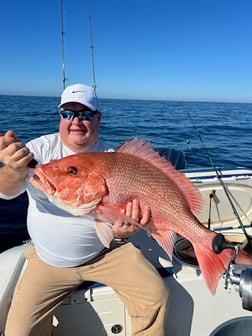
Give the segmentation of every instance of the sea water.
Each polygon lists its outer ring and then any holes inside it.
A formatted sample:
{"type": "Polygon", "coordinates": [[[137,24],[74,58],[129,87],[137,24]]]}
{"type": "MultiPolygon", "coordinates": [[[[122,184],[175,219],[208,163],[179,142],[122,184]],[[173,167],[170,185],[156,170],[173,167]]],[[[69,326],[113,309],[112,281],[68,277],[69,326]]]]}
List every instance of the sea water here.
{"type": "MultiPolygon", "coordinates": [[[[160,149],[173,148],[184,152],[188,168],[204,168],[210,166],[210,159],[216,167],[227,168],[241,167],[252,168],[252,152],[251,148],[252,138],[252,104],[236,103],[193,102],[169,101],[130,100],[118,99],[100,99],[100,107],[103,112],[100,133],[102,138],[115,148],[127,139],[136,136],[143,138],[151,142],[154,147],[160,149]]],[[[57,132],[59,120],[58,106],[60,98],[54,97],[4,96],[0,96],[1,134],[10,129],[14,130],[20,139],[26,142],[35,137],[45,134],[57,132]]],[[[26,219],[27,199],[25,194],[17,199],[10,201],[0,200],[0,251],[19,244],[24,240],[29,238],[26,228],[26,219]]]]}

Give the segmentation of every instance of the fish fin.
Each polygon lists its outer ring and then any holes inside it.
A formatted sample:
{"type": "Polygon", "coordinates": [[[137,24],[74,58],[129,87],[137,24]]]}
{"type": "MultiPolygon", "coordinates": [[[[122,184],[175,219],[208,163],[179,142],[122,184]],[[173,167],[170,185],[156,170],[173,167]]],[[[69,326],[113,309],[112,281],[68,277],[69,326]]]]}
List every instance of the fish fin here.
{"type": "Polygon", "coordinates": [[[164,234],[158,231],[154,232],[156,233],[151,232],[151,235],[158,243],[167,253],[171,261],[172,261],[173,251],[174,242],[176,241],[177,237],[177,236],[174,232],[170,231],[165,231],[165,237],[164,234]]]}
{"type": "Polygon", "coordinates": [[[107,206],[104,206],[100,204],[98,207],[97,211],[100,218],[105,218],[113,223],[119,219],[123,221],[139,227],[145,230],[146,230],[145,227],[132,218],[122,213],[120,208],[111,207],[107,206]]]}
{"type": "MultiPolygon", "coordinates": [[[[202,241],[195,243],[191,242],[201,271],[207,285],[212,294],[215,294],[218,283],[221,276],[225,273],[232,258],[234,253],[232,249],[224,249],[221,253],[217,254],[213,251],[212,244],[213,240],[217,233],[209,231],[204,239],[202,236],[202,241]]],[[[240,250],[240,256],[245,254],[241,252],[240,250]]],[[[250,261],[251,264],[251,258],[250,261]]]]}
{"type": "Polygon", "coordinates": [[[106,206],[101,204],[99,204],[97,208],[97,213],[98,217],[104,220],[104,219],[109,221],[112,223],[119,219],[123,219],[123,215],[121,212],[121,208],[119,208],[113,205],[109,206],[111,205],[106,204],[106,206]]]}
{"type": "Polygon", "coordinates": [[[187,203],[190,210],[195,214],[199,212],[202,208],[203,204],[203,199],[200,192],[188,178],[183,174],[179,171],[175,169],[171,162],[167,161],[165,158],[160,156],[158,152],[157,153],[149,142],[135,137],[128,140],[116,149],[116,152],[121,152],[126,153],[137,156],[151,163],[161,170],[175,184],[183,195],[187,203]]]}
{"type": "Polygon", "coordinates": [[[204,245],[204,249],[201,247],[197,247],[193,246],[194,250],[200,269],[208,287],[212,294],[215,294],[216,290],[220,277],[224,274],[233,255],[232,251],[228,249],[224,250],[219,254],[215,254],[211,247],[208,248],[204,245]]]}
{"type": "Polygon", "coordinates": [[[95,227],[97,235],[100,240],[105,247],[109,248],[110,246],[110,244],[113,238],[113,233],[112,226],[110,223],[101,221],[102,220],[96,219],[95,222],[95,227]]]}

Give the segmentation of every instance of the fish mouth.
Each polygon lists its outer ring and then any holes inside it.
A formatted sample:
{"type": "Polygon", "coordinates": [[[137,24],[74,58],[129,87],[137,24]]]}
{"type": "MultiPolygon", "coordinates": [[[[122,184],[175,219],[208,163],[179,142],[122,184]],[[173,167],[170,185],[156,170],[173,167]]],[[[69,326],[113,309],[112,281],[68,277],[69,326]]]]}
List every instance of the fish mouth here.
{"type": "Polygon", "coordinates": [[[42,174],[38,172],[36,172],[36,174],[32,176],[31,175],[30,181],[33,186],[49,195],[53,195],[56,191],[57,190],[53,183],[49,181],[47,177],[46,177],[42,174]]]}

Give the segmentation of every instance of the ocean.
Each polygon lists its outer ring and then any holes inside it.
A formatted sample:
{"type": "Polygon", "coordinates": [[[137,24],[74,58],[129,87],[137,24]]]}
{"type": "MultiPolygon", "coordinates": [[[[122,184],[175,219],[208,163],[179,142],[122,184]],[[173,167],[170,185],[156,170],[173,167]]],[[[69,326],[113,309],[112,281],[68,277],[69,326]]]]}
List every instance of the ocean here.
{"type": "MultiPolygon", "coordinates": [[[[134,136],[140,137],[150,141],[155,148],[161,150],[173,148],[184,152],[188,168],[204,168],[210,166],[209,157],[214,163],[216,167],[225,168],[232,168],[241,167],[252,168],[252,152],[251,148],[252,130],[252,103],[185,102],[175,101],[128,100],[117,99],[100,99],[100,106],[103,113],[100,133],[102,138],[115,148],[125,140],[134,136]]],[[[56,132],[58,128],[59,116],[57,106],[60,98],[53,97],[5,96],[0,96],[1,134],[10,129],[14,130],[20,139],[25,142],[41,135],[56,132]]],[[[27,195],[23,194],[15,200],[9,201],[0,200],[0,252],[20,244],[29,238],[26,227],[27,195]]]]}

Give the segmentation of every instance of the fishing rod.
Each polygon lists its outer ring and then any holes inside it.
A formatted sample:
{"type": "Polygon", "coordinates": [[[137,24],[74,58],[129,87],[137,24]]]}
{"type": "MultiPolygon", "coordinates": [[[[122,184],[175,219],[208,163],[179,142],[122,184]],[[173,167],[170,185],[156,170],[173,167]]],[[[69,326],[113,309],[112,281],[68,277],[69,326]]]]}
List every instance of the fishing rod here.
{"type": "Polygon", "coordinates": [[[242,222],[240,217],[238,213],[230,195],[230,192],[224,182],[222,178],[222,174],[221,173],[217,168],[209,152],[201,135],[198,129],[190,112],[188,111],[187,110],[187,114],[201,143],[202,147],[205,151],[208,159],[211,165],[214,169],[217,177],[227,197],[232,209],[233,213],[238,221],[239,224],[245,236],[250,249],[252,249],[252,238],[247,232],[243,223],[242,222]]]}
{"type": "MultiPolygon", "coordinates": [[[[64,90],[66,86],[66,82],[68,78],[66,77],[65,68],[65,39],[64,18],[64,0],[61,0],[61,40],[62,60],[62,76],[63,90],[64,90]]],[[[93,36],[92,24],[91,5],[91,0],[89,0],[88,3],[89,23],[90,44],[91,56],[92,77],[93,86],[92,84],[92,86],[95,92],[96,92],[96,87],[97,87],[96,83],[95,72],[94,51],[93,36]]]]}
{"type": "Polygon", "coordinates": [[[88,8],[89,16],[89,23],[90,41],[90,47],[91,57],[92,75],[93,84],[92,86],[95,92],[96,92],[96,87],[97,87],[96,83],[95,72],[94,52],[93,35],[92,23],[91,6],[91,0],[89,0],[89,10],[88,8]]]}
{"type": "Polygon", "coordinates": [[[65,73],[65,56],[64,41],[64,37],[65,33],[64,28],[64,0],[61,0],[61,37],[62,55],[62,77],[63,89],[65,89],[66,85],[66,83],[65,85],[67,79],[65,73]]]}

